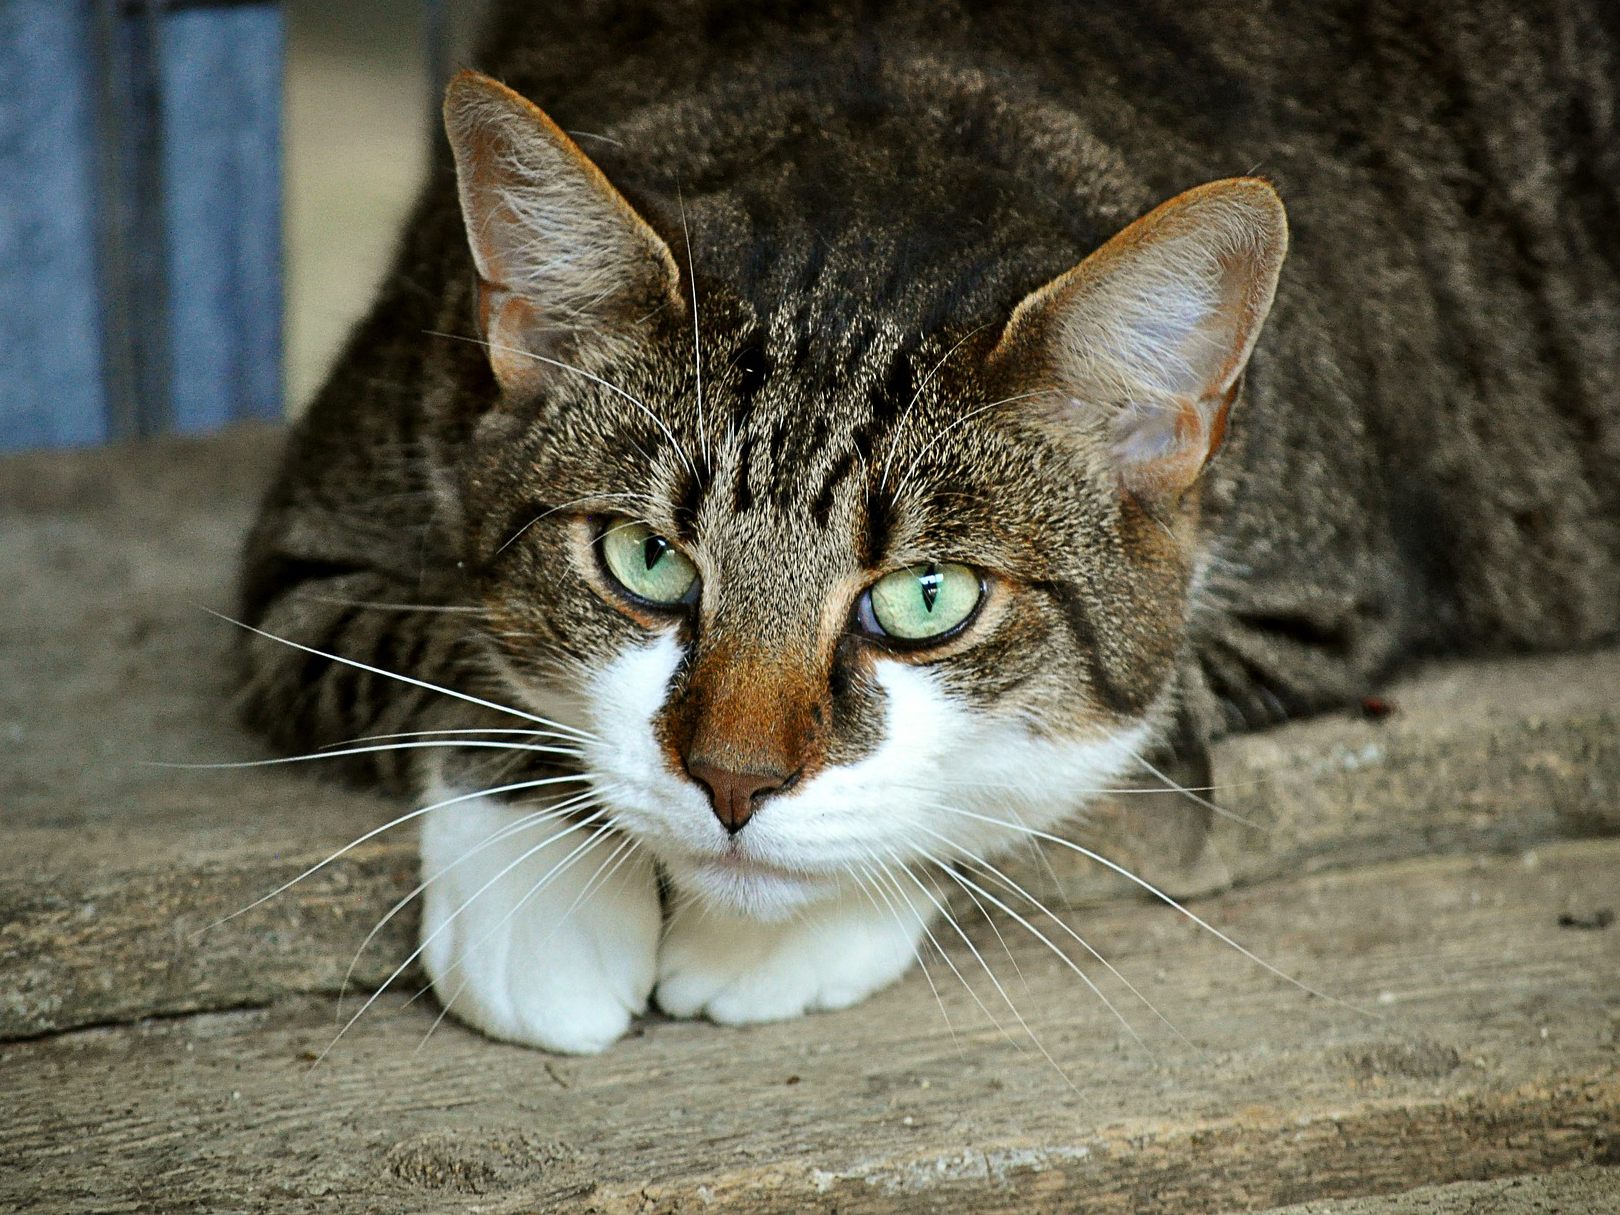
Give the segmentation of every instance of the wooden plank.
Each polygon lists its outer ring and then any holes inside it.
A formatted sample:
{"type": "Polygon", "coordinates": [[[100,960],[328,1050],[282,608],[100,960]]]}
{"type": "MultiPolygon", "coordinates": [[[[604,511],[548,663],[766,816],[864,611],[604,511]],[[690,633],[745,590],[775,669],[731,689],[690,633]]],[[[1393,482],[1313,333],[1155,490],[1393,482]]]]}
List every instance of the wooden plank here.
{"type": "MultiPolygon", "coordinates": [[[[1413,1187],[1620,1163],[1619,930],[1560,927],[1559,914],[1614,903],[1620,841],[1583,841],[1539,848],[1535,857],[1438,857],[1292,879],[1206,903],[1216,925],[1366,1012],[1311,998],[1242,961],[1173,914],[1141,904],[1116,904],[1065,917],[1110,956],[1184,1036],[1178,1038],[1102,975],[1153,1053],[1134,1044],[1110,1014],[1028,936],[1008,936],[1009,959],[986,924],[970,928],[1051,1061],[1029,1046],[1003,1005],[1001,1034],[935,960],[939,1004],[920,974],[855,1009],[747,1031],[655,1020],[601,1058],[566,1060],[488,1042],[390,995],[337,1043],[333,1004],[323,1000],[72,1033],[0,1047],[0,1202],[56,1211],[437,1210],[474,1200],[482,1211],[1096,1212],[1204,1212],[1410,1191],[1413,1187]]],[[[951,958],[970,977],[977,964],[959,943],[951,958]]]]}
{"type": "MultiPolygon", "coordinates": [[[[320,878],[198,939],[195,931],[241,908],[396,813],[402,807],[282,769],[203,773],[150,766],[150,761],[227,762],[265,754],[231,724],[229,628],[202,609],[228,610],[235,551],[275,460],[276,431],[248,429],[210,439],[71,453],[38,453],[0,461],[0,573],[7,573],[7,610],[0,614],[0,800],[7,840],[0,868],[0,1037],[28,1036],[88,1024],[267,1002],[290,993],[336,991],[370,925],[415,883],[414,836],[405,828],[366,845],[320,878]]],[[[1620,831],[1620,728],[1615,721],[1620,652],[1448,667],[1401,685],[1392,695],[1402,710],[1379,725],[1340,716],[1223,744],[1216,761],[1224,797],[1267,831],[1215,827],[1222,879],[1264,880],[1320,868],[1447,851],[1524,849],[1554,839],[1620,831]]],[[[1151,845],[1153,823],[1129,817],[1139,802],[1101,810],[1084,838],[1181,891],[1207,878],[1206,855],[1185,868],[1165,863],[1151,845]]],[[[1083,903],[1119,894],[1119,883],[1057,851],[1015,872],[1053,902],[1083,903]]],[[[358,982],[377,983],[409,953],[413,921],[402,915],[360,963],[358,982]]]]}
{"type": "MultiPolygon", "coordinates": [[[[1105,804],[1070,836],[1106,847],[1112,857],[1169,891],[1187,896],[1306,871],[1357,865],[1440,851],[1502,850],[1554,838],[1620,833],[1620,650],[1590,654],[1440,663],[1396,681],[1383,699],[1395,712],[1376,719],[1357,712],[1331,714],[1223,742],[1213,753],[1214,799],[1226,815],[1215,817],[1182,799],[1122,798],[1105,804]]],[[[1133,891],[1127,882],[1056,848],[1026,878],[1045,900],[1076,904],[1133,891]]]]}
{"type": "Polygon", "coordinates": [[[1620,1168],[1585,1167],[1560,1172],[1485,1182],[1464,1182],[1443,1186],[1425,1186],[1401,1195],[1308,1202],[1266,1212],[1261,1215],[1487,1215],[1548,1215],[1609,1212],[1620,1209],[1620,1168]]]}

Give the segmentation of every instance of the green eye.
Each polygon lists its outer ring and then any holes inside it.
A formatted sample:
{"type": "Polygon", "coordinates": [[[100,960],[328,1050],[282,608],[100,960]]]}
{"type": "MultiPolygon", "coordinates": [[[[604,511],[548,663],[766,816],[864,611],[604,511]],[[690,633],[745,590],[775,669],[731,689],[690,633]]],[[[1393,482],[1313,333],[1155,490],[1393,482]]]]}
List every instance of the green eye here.
{"type": "Polygon", "coordinates": [[[694,564],[668,541],[643,524],[620,519],[609,521],[599,538],[605,565],[616,581],[632,595],[655,604],[672,605],[684,601],[697,583],[698,573],[694,564]]]}
{"type": "Polygon", "coordinates": [[[969,567],[953,563],[929,563],[915,566],[887,575],[872,586],[863,605],[862,617],[870,613],[869,629],[874,623],[881,634],[905,641],[923,640],[940,636],[958,627],[972,615],[982,596],[982,584],[979,575],[969,567]]]}

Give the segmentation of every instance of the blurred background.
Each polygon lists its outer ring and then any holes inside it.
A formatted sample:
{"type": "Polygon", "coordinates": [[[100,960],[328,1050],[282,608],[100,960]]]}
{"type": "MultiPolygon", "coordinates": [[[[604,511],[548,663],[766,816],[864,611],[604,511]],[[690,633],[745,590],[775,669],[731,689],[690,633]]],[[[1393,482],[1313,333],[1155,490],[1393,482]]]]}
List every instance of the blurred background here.
{"type": "Polygon", "coordinates": [[[427,162],[442,82],[467,56],[486,0],[0,0],[0,297],[0,449],[93,443],[293,415],[305,405],[382,277],[427,162]]]}
{"type": "Polygon", "coordinates": [[[366,307],[391,257],[398,230],[423,175],[430,140],[438,137],[437,112],[443,80],[430,80],[430,74],[458,67],[483,5],[473,0],[434,5],[418,0],[285,0],[286,62],[284,78],[285,399],[289,412],[302,408],[318,386],[348,329],[366,307]]]}

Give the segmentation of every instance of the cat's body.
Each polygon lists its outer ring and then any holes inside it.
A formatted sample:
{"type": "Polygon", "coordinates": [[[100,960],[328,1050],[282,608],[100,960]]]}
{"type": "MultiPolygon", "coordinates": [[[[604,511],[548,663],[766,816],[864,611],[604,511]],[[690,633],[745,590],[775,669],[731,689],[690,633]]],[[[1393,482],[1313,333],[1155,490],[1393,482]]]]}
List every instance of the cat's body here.
{"type": "MultiPolygon", "coordinates": [[[[398,269],[301,427],[249,551],[243,613],[267,633],[562,722],[537,742],[583,755],[443,749],[380,752],[373,775],[417,793],[587,773],[599,817],[530,857],[538,827],[488,798],[434,810],[423,830],[428,899],[425,957],[444,1000],[487,1031],[566,1050],[605,1046],[653,988],[668,1011],[744,1021],[851,1002],[904,968],[931,905],[910,868],[1004,847],[998,805],[1039,827],[1059,821],[1180,723],[1183,744],[1353,699],[1417,653],[1588,645],[1620,628],[1620,142],[1616,141],[1617,32],[1575,3],[1530,18],[1507,4],[1247,6],[868,5],[779,22],[742,5],[510,5],[497,15],[484,68],[546,108],[613,184],[516,99],[481,81],[458,82],[447,108],[463,184],[441,169],[408,230],[398,269]],[[932,651],[877,636],[863,587],[930,561],[980,573],[974,613],[932,651]],[[625,600],[612,563],[587,569],[611,519],[640,520],[695,562],[690,602],[625,600]],[[1270,178],[1289,206],[1289,260],[1247,374],[1286,240],[1266,187],[1238,181],[1179,198],[1073,273],[1066,272],[1156,203],[1201,182],[1248,173],[1270,178]],[[658,871],[707,912],[660,925],[658,871]],[[925,816],[940,797],[956,800],[956,818],[925,816]]],[[[289,748],[404,730],[525,727],[524,721],[258,638],[247,647],[249,715],[289,748]]]]}

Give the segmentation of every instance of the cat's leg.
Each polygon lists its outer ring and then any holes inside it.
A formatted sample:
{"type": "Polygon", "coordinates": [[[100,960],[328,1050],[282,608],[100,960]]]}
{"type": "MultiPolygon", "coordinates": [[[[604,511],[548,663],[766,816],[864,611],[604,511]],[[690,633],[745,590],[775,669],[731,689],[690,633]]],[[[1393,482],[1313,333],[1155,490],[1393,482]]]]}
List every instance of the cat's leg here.
{"type": "Polygon", "coordinates": [[[781,1020],[812,1011],[846,1008],[898,979],[913,962],[933,906],[917,891],[906,901],[893,889],[882,892],[853,889],[831,900],[805,907],[792,918],[778,922],[763,921],[700,903],[683,903],[672,916],[659,951],[656,1002],[667,1014],[678,1017],[706,1016],[723,1024],[742,1024],[781,1020]]]}
{"type": "Polygon", "coordinates": [[[438,997],[454,1016],[493,1037],[565,1053],[595,1053],[614,1043],[646,1005],[653,984],[661,918],[657,880],[652,864],[617,833],[601,833],[599,822],[580,824],[546,818],[528,819],[534,812],[479,796],[425,814],[421,837],[423,879],[422,960],[438,997]]]}

